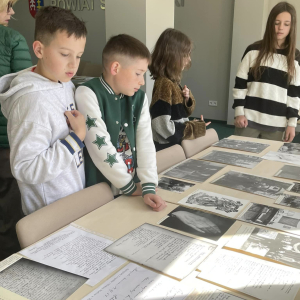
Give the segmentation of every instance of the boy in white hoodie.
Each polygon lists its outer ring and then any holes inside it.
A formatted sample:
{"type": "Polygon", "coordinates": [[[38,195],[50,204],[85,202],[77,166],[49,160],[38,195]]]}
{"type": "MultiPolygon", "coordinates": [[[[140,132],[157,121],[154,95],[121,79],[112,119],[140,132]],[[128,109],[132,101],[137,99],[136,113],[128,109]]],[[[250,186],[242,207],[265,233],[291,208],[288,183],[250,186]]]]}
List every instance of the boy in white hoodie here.
{"type": "Polygon", "coordinates": [[[82,114],[75,110],[74,93],[74,86],[70,80],[76,73],[85,47],[87,31],[84,22],[75,17],[71,11],[56,7],[45,7],[39,11],[36,17],[34,51],[38,59],[37,66],[17,73],[4,76],[0,79],[0,100],[2,112],[8,120],[8,136],[11,149],[10,153],[12,173],[17,180],[21,192],[23,213],[27,215],[63,197],[83,189],[85,185],[85,180],[82,149],[84,145],[82,142],[86,136],[85,120],[82,114]]]}

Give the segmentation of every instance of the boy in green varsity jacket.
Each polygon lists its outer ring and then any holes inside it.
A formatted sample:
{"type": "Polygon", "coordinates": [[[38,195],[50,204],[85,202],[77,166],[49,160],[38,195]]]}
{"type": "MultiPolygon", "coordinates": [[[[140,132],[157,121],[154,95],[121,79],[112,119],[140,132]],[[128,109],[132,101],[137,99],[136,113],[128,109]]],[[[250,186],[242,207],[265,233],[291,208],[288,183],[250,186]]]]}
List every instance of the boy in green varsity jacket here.
{"type": "Polygon", "coordinates": [[[102,55],[103,73],[101,77],[93,79],[76,89],[75,98],[78,109],[86,118],[87,132],[85,140],[86,147],[85,154],[86,186],[90,186],[100,182],[107,182],[111,187],[115,195],[122,193],[126,195],[143,196],[144,202],[156,211],[160,211],[166,207],[166,203],[155,193],[157,182],[156,153],[152,137],[151,124],[147,95],[139,89],[144,83],[144,75],[147,70],[150,59],[150,54],[146,46],[136,39],[128,35],[122,34],[111,38],[106,45],[102,55]]]}

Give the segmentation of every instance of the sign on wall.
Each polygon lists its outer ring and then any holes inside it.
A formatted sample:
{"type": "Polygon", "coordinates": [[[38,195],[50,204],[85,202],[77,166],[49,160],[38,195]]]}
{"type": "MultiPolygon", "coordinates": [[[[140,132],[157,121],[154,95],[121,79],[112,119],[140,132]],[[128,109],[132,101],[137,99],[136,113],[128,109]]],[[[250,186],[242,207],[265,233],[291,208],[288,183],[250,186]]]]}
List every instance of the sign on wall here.
{"type": "Polygon", "coordinates": [[[29,6],[29,10],[32,17],[35,18],[35,16],[38,10],[44,6],[44,0],[28,0],[29,6]]]}
{"type": "Polygon", "coordinates": [[[65,9],[69,9],[73,11],[93,10],[94,10],[95,5],[100,5],[101,10],[102,9],[105,9],[105,0],[50,0],[50,5],[60,7],[65,9]]]}

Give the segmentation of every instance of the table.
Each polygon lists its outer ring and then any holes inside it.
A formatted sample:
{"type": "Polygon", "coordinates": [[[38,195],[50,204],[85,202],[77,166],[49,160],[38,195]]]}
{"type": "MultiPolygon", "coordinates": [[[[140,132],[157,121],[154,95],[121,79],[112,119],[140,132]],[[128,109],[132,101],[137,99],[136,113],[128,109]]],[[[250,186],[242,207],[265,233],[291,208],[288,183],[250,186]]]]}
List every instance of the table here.
{"type": "MultiPolygon", "coordinates": [[[[252,174],[265,177],[273,178],[273,176],[285,163],[264,160],[253,169],[249,169],[233,166],[227,166],[203,183],[198,183],[192,182],[196,185],[181,194],[175,193],[159,189],[158,194],[169,203],[166,209],[160,212],[154,212],[142,201],[141,197],[135,197],[121,196],[105,205],[77,220],[75,224],[102,235],[113,239],[117,239],[144,223],[156,224],[175,208],[178,207],[177,202],[198,189],[202,189],[238,198],[249,200],[253,202],[284,208],[274,203],[274,200],[264,197],[243,192],[211,184],[209,183],[230,170],[235,170],[240,172],[252,174]]],[[[237,153],[242,153],[261,157],[269,151],[277,151],[283,144],[283,142],[273,141],[242,137],[232,136],[228,138],[235,139],[252,141],[270,144],[270,146],[260,154],[255,154],[234,150],[216,147],[211,147],[195,155],[193,158],[196,159],[213,150],[225,151],[237,153]]],[[[220,247],[223,247],[231,237],[239,228],[243,224],[247,224],[237,220],[234,225],[216,242],[186,233],[185,234],[201,240],[216,244],[220,247]]],[[[84,285],[68,298],[71,300],[80,299],[85,296],[105,281],[105,280],[93,287],[84,285]]],[[[197,286],[197,280],[191,276],[185,281],[192,286],[197,286]]],[[[237,292],[235,294],[248,300],[257,299],[237,292]]],[[[300,290],[295,299],[300,300],[300,290]]],[[[292,181],[280,178],[280,180],[290,182],[292,181]]],[[[112,277],[118,270],[111,274],[112,277]]],[[[288,209],[298,211],[289,207],[288,209]]]]}

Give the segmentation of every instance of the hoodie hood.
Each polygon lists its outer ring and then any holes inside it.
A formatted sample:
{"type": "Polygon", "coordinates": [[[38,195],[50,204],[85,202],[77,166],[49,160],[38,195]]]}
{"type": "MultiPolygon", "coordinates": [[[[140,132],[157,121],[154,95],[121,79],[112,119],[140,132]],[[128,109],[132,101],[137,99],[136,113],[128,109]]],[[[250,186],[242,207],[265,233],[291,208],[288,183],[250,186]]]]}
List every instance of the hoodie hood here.
{"type": "Polygon", "coordinates": [[[20,97],[25,95],[29,93],[46,90],[53,90],[62,88],[62,83],[53,82],[46,78],[36,73],[32,72],[33,66],[17,73],[8,74],[0,78],[0,99],[1,109],[5,117],[8,118],[12,108],[14,104],[20,97]]]}

